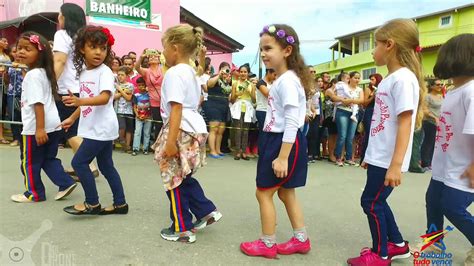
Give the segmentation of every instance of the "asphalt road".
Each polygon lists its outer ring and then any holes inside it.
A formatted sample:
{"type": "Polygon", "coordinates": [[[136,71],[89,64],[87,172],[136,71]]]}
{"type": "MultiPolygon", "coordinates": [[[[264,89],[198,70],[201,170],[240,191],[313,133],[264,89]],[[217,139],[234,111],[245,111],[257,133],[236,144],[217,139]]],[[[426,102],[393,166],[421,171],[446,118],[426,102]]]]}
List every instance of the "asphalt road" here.
{"type": "MultiPolygon", "coordinates": [[[[130,211],[128,215],[76,217],[66,214],[61,208],[84,201],[83,189],[79,186],[66,200],[57,201],[53,199],[57,189],[44,174],[43,179],[46,187],[48,200],[40,203],[20,204],[10,201],[10,195],[23,192],[23,180],[19,168],[19,149],[4,146],[0,148],[0,242],[0,265],[140,265],[255,265],[266,264],[299,265],[345,265],[346,258],[358,255],[361,248],[370,245],[370,236],[366,217],[362,211],[359,201],[365,182],[365,172],[362,168],[349,167],[339,168],[326,162],[319,162],[310,165],[307,186],[299,189],[297,193],[303,207],[307,229],[312,243],[312,251],[306,255],[280,256],[278,260],[246,257],[239,250],[239,242],[257,239],[260,233],[260,224],[258,206],[255,196],[255,181],[256,161],[235,161],[229,156],[222,160],[208,159],[208,165],[200,170],[196,176],[201,183],[207,195],[223,214],[222,220],[198,233],[194,245],[164,241],[159,234],[161,229],[169,225],[169,202],[162,187],[158,167],[154,164],[152,155],[135,157],[119,152],[114,152],[114,162],[122,178],[130,211]]],[[[402,185],[393,192],[389,200],[405,239],[417,244],[425,230],[425,207],[424,195],[431,175],[427,174],[405,174],[402,185]]],[[[446,251],[452,253],[453,265],[463,264],[467,251],[472,247],[459,231],[454,230],[445,237],[446,251]]],[[[291,237],[292,231],[283,204],[275,197],[278,215],[277,238],[281,243],[291,237]]],[[[111,192],[105,179],[101,176],[96,180],[102,205],[112,204],[111,192]]],[[[59,157],[63,160],[63,165],[69,166],[73,153],[68,149],[60,151],[59,157]]],[[[393,262],[393,265],[413,265],[412,259],[393,262]]]]}

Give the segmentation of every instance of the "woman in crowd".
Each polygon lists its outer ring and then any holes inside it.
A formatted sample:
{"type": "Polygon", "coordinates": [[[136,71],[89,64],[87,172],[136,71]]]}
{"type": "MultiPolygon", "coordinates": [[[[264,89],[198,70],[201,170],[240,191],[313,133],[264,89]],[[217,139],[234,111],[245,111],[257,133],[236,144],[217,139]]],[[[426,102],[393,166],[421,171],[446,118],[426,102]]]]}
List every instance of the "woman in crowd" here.
{"type": "Polygon", "coordinates": [[[115,77],[117,76],[117,73],[119,69],[122,65],[121,61],[119,57],[115,56],[112,61],[111,65],[111,69],[115,77]]]}
{"type": "Polygon", "coordinates": [[[365,156],[365,152],[367,148],[370,132],[371,121],[374,109],[375,99],[375,95],[377,88],[379,84],[383,79],[382,75],[376,73],[369,76],[370,82],[368,86],[364,90],[364,103],[362,104],[365,108],[365,110],[362,123],[364,128],[364,137],[362,146],[362,150],[360,162],[363,162],[365,156]]]}
{"type": "Polygon", "coordinates": [[[207,81],[206,92],[208,93],[208,97],[205,110],[205,115],[209,123],[209,134],[208,141],[210,149],[209,157],[216,159],[220,158],[224,155],[221,150],[221,145],[223,134],[225,130],[225,124],[229,115],[229,109],[228,100],[229,96],[232,91],[232,80],[230,74],[230,65],[226,62],[222,62],[219,66],[219,72],[207,81]]]}
{"type": "Polygon", "coordinates": [[[235,139],[236,153],[234,159],[237,160],[243,159],[244,160],[250,160],[245,154],[248,146],[248,136],[250,125],[255,119],[255,110],[253,106],[253,101],[255,101],[255,87],[252,82],[249,81],[248,77],[251,69],[247,63],[239,68],[240,75],[238,80],[234,83],[232,85],[231,101],[233,104],[231,108],[231,113],[233,121],[233,125],[235,128],[235,139]]]}
{"type": "MultiPolygon", "coordinates": [[[[6,112],[6,98],[7,98],[5,93],[6,91],[4,87],[4,82],[3,77],[7,70],[7,67],[2,64],[7,64],[11,63],[11,59],[8,54],[8,40],[4,37],[0,36],[0,87],[2,95],[2,101],[3,103],[1,112],[3,118],[6,112]]],[[[0,144],[9,144],[9,141],[6,140],[3,133],[3,125],[4,124],[0,123],[0,144]]]]}
{"type": "Polygon", "coordinates": [[[437,132],[437,125],[439,121],[440,113],[441,106],[443,101],[442,90],[443,85],[440,79],[429,80],[429,93],[425,97],[425,113],[422,125],[422,128],[424,133],[424,137],[421,148],[421,166],[425,170],[431,170],[431,163],[434,151],[436,134],[437,132]]]}

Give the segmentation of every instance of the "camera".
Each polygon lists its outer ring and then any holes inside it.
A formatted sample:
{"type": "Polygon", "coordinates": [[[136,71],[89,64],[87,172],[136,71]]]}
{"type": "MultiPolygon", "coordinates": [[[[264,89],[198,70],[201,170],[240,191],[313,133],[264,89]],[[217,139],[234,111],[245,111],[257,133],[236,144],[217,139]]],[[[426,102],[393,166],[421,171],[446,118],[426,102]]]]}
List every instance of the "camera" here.
{"type": "Polygon", "coordinates": [[[225,73],[229,74],[230,73],[230,69],[226,69],[225,72],[225,73]]]}

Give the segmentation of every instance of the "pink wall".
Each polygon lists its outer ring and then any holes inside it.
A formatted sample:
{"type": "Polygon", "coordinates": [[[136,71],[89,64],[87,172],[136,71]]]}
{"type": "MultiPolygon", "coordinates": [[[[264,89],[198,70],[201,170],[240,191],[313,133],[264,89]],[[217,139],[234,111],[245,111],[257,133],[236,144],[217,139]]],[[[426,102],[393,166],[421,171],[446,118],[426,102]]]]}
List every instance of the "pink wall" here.
{"type": "Polygon", "coordinates": [[[214,68],[216,72],[218,71],[220,63],[222,62],[226,62],[230,64],[232,67],[232,54],[228,53],[228,54],[207,55],[207,56],[211,58],[211,64],[214,68]]]}
{"type": "MultiPolygon", "coordinates": [[[[154,31],[124,27],[107,25],[102,26],[108,27],[114,36],[116,41],[113,49],[119,57],[132,50],[137,52],[138,57],[145,48],[151,48],[162,49],[161,41],[161,37],[164,31],[154,31]]],[[[180,23],[180,0],[152,0],[151,3],[152,13],[158,13],[162,15],[162,26],[164,30],[180,23]]],[[[79,4],[85,11],[85,0],[64,0],[64,2],[79,4]]]]}

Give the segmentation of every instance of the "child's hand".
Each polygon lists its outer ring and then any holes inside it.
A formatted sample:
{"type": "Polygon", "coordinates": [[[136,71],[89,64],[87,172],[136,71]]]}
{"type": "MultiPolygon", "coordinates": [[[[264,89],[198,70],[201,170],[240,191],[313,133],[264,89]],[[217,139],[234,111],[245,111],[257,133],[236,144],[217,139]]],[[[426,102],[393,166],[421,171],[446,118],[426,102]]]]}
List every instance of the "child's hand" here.
{"type": "Polygon", "coordinates": [[[68,131],[70,127],[74,124],[75,121],[73,119],[69,118],[68,118],[64,120],[59,127],[62,127],[65,131],[66,132],[68,131]]]}
{"type": "Polygon", "coordinates": [[[165,157],[170,157],[168,158],[176,157],[176,156],[178,153],[178,149],[176,144],[171,142],[167,141],[163,155],[165,157]]]}
{"type": "Polygon", "coordinates": [[[473,188],[474,188],[474,163],[472,163],[465,171],[462,175],[461,178],[468,178],[470,183],[470,187],[473,188]]]}
{"type": "Polygon", "coordinates": [[[71,107],[76,107],[80,106],[80,98],[75,96],[74,96],[72,92],[68,90],[69,94],[69,96],[63,96],[62,99],[63,102],[66,106],[71,107]]]}
{"type": "Polygon", "coordinates": [[[401,172],[400,168],[390,166],[387,171],[386,173],[384,185],[387,186],[395,187],[400,185],[401,183],[401,172]]]}
{"type": "Polygon", "coordinates": [[[272,163],[272,167],[277,178],[285,178],[288,174],[288,161],[287,159],[283,159],[279,157],[277,157],[272,163]]]}
{"type": "Polygon", "coordinates": [[[364,161],[363,161],[360,166],[364,169],[368,169],[368,164],[364,161]]]}
{"type": "Polygon", "coordinates": [[[35,138],[38,145],[39,146],[40,146],[48,142],[48,136],[45,130],[43,129],[38,129],[40,130],[36,130],[35,138]]]}

